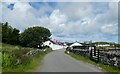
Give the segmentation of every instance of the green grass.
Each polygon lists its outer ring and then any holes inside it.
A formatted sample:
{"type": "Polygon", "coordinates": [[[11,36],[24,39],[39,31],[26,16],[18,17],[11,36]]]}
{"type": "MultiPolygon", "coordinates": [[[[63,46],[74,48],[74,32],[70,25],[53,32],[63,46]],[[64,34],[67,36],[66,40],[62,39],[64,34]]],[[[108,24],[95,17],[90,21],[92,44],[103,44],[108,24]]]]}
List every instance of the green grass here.
{"type": "Polygon", "coordinates": [[[2,47],[2,43],[0,43],[0,74],[2,71],[2,51],[1,53],[2,47]]]}
{"type": "Polygon", "coordinates": [[[77,55],[71,52],[70,51],[69,55],[78,60],[82,60],[82,61],[96,65],[96,63],[82,56],[77,55]]]}
{"type": "Polygon", "coordinates": [[[0,74],[2,71],[2,53],[0,51],[0,74]]]}
{"type": "Polygon", "coordinates": [[[2,68],[3,66],[2,71],[5,72],[29,72],[34,70],[38,67],[40,67],[41,63],[41,61],[47,53],[51,52],[53,50],[48,50],[44,52],[39,52],[37,53],[33,56],[26,56],[28,57],[22,56],[31,50],[36,50],[33,48],[27,48],[19,46],[15,46],[7,44],[1,43],[0,44],[2,44],[2,68]],[[18,59],[19,58],[21,61],[22,59],[22,63],[21,64],[17,64],[17,66],[15,63],[17,58],[18,59]]]}
{"type": "MultiPolygon", "coordinates": [[[[110,72],[111,72],[111,74],[114,72],[119,72],[120,74],[120,69],[114,68],[108,65],[105,65],[100,63],[96,63],[87,58],[84,57],[73,53],[71,52],[70,51],[69,55],[74,58],[81,61],[95,65],[98,67],[100,67],[103,71],[110,72]]],[[[65,53],[66,53],[66,52],[65,51],[65,53]]]]}
{"type": "Polygon", "coordinates": [[[32,72],[38,68],[38,66],[39,68],[42,63],[41,62],[44,57],[47,53],[51,52],[51,50],[48,50],[50,51],[46,51],[45,53],[38,53],[40,54],[35,57],[33,57],[31,61],[30,62],[30,63],[22,65],[19,65],[14,68],[9,67],[4,69],[3,68],[3,72],[32,72]]]}
{"type": "MultiPolygon", "coordinates": [[[[108,72],[118,72],[120,73],[120,70],[116,68],[114,68],[108,65],[106,65],[99,63],[99,67],[100,67],[104,70],[108,72]]],[[[113,73],[111,73],[111,74],[112,74],[113,73]]]]}

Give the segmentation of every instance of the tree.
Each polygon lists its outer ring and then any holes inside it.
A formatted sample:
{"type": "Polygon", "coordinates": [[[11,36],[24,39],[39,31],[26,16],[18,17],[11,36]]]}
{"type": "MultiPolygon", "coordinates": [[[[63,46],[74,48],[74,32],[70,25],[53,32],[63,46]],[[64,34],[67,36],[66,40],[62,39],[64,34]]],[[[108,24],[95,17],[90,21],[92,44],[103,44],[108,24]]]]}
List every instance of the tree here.
{"type": "Polygon", "coordinates": [[[10,25],[9,27],[8,22],[4,23],[0,23],[1,26],[2,24],[2,41],[3,43],[7,43],[10,44],[15,45],[19,44],[19,30],[15,28],[13,29],[10,25]]]}
{"type": "Polygon", "coordinates": [[[7,43],[11,42],[10,41],[9,37],[12,33],[12,27],[10,26],[8,26],[8,22],[4,23],[6,24],[2,23],[2,42],[7,43]]]}
{"type": "Polygon", "coordinates": [[[2,42],[2,23],[0,23],[0,42],[2,42]]]}
{"type": "Polygon", "coordinates": [[[29,27],[28,29],[24,29],[26,30],[22,33],[21,33],[20,37],[20,41],[22,46],[35,47],[37,47],[38,43],[40,46],[43,42],[48,40],[51,35],[50,31],[46,28],[37,26],[35,27],[29,27]]]}
{"type": "Polygon", "coordinates": [[[14,45],[18,45],[20,43],[19,40],[19,30],[15,28],[14,28],[10,36],[9,35],[10,43],[10,44],[14,45]]]}

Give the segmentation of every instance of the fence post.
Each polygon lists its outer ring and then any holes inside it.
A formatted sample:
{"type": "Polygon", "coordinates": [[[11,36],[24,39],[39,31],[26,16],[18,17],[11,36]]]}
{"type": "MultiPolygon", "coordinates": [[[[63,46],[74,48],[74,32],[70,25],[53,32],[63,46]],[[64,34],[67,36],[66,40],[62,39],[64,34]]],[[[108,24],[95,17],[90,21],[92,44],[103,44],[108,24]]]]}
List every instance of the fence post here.
{"type": "Polygon", "coordinates": [[[96,47],[94,47],[94,55],[95,57],[97,52],[96,51],[96,47]]]}
{"type": "Polygon", "coordinates": [[[92,61],[92,48],[90,51],[90,58],[92,61]]]}
{"type": "Polygon", "coordinates": [[[98,57],[97,62],[99,62],[100,56],[99,58],[100,50],[98,48],[98,57]]]}

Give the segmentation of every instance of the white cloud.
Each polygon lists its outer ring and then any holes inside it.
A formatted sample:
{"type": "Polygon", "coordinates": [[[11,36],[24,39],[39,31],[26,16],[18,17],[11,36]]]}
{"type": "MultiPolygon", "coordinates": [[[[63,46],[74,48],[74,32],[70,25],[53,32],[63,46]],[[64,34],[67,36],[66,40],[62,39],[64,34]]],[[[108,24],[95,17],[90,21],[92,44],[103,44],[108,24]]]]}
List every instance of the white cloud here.
{"type": "Polygon", "coordinates": [[[67,21],[67,17],[59,12],[61,11],[57,9],[58,10],[54,10],[50,16],[50,18],[51,24],[55,24],[56,25],[65,23],[67,21]]]}
{"type": "Polygon", "coordinates": [[[109,3],[109,10],[105,13],[97,15],[96,20],[97,22],[101,23],[105,24],[103,23],[108,24],[119,22],[118,21],[118,3],[116,2],[112,3],[109,3]]]}
{"type": "Polygon", "coordinates": [[[112,25],[117,23],[117,3],[109,3],[109,8],[106,12],[97,14],[94,14],[93,11],[95,10],[90,3],[84,2],[86,3],[81,2],[77,3],[73,2],[74,3],[57,3],[57,6],[54,8],[50,7],[46,2],[45,5],[40,7],[40,9],[36,9],[29,5],[29,3],[25,2],[17,2],[18,3],[15,3],[14,8],[15,9],[11,10],[6,7],[10,4],[8,3],[4,3],[3,12],[3,18],[4,22],[7,21],[14,27],[15,27],[21,30],[22,31],[26,28],[28,27],[37,25],[46,27],[50,29],[54,37],[59,39],[70,40],[70,41],[75,40],[92,40],[90,39],[96,40],[100,38],[98,37],[102,38],[99,40],[107,40],[107,37],[105,38],[104,34],[112,34],[116,35],[117,33],[117,25],[112,25]],[[51,13],[49,16],[45,13],[49,11],[51,13]]]}
{"type": "Polygon", "coordinates": [[[10,23],[10,25],[12,25],[14,27],[18,28],[22,31],[26,28],[30,26],[38,24],[39,21],[38,20],[35,16],[33,12],[32,14],[31,11],[32,9],[34,12],[34,8],[32,8],[28,3],[24,3],[18,2],[16,4],[15,2],[14,9],[15,10],[11,10],[7,8],[7,6],[9,4],[5,4],[6,6],[3,6],[3,22],[7,22],[6,21],[10,23]]]}
{"type": "Polygon", "coordinates": [[[101,32],[108,34],[117,35],[118,33],[118,26],[116,25],[108,24],[110,25],[106,25],[102,26],[101,30],[103,31],[101,32]]]}
{"type": "Polygon", "coordinates": [[[92,16],[90,15],[92,12],[92,8],[90,4],[91,3],[83,2],[77,2],[79,3],[75,2],[71,3],[73,2],[67,2],[65,3],[58,3],[58,8],[60,8],[61,12],[62,12],[67,15],[68,15],[68,18],[72,20],[78,20],[82,19],[82,18],[87,16],[88,17],[92,16]]]}
{"type": "Polygon", "coordinates": [[[0,1],[0,13],[1,11],[0,18],[0,22],[2,22],[2,3],[0,1]]]}
{"type": "Polygon", "coordinates": [[[2,0],[2,2],[19,2],[17,1],[26,2],[118,2],[120,0],[2,0]]]}

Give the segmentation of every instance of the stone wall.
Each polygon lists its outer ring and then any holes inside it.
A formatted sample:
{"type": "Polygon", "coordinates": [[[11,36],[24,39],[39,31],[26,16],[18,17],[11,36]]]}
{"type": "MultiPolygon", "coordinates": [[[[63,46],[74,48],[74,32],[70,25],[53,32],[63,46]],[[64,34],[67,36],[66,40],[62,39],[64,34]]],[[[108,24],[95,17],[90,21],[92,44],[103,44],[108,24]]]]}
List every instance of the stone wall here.
{"type": "MultiPolygon", "coordinates": [[[[99,53],[99,57],[98,55],[99,59],[98,57],[99,62],[98,60],[99,63],[103,63],[103,64],[112,66],[120,69],[120,50],[106,50],[108,51],[104,50],[100,50],[99,53]]],[[[91,56],[91,50],[87,49],[72,49],[72,50],[69,48],[65,49],[67,50],[81,56],[83,56],[89,59],[94,59],[95,58],[91,56]],[[93,58],[91,58],[91,57],[92,57],[93,58]]],[[[91,60],[93,61],[95,60],[91,60]]],[[[92,52],[92,54],[93,54],[93,53],[92,52]]]]}

